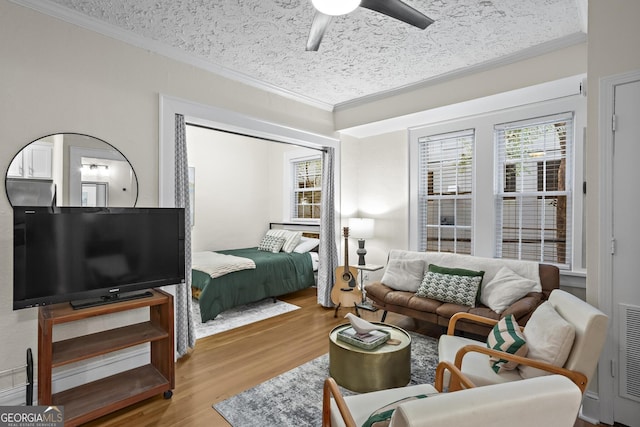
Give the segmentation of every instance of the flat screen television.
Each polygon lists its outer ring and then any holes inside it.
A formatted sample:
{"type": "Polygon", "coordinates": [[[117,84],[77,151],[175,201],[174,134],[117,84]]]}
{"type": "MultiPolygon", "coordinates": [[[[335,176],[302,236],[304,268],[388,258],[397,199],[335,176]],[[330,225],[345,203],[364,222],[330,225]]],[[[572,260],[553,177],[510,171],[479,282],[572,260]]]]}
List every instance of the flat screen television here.
{"type": "Polygon", "coordinates": [[[148,289],[161,286],[183,283],[185,279],[184,208],[97,208],[75,207],[24,207],[14,207],[14,281],[13,304],[14,310],[69,301],[74,308],[79,308],[150,295],[148,289]]]}

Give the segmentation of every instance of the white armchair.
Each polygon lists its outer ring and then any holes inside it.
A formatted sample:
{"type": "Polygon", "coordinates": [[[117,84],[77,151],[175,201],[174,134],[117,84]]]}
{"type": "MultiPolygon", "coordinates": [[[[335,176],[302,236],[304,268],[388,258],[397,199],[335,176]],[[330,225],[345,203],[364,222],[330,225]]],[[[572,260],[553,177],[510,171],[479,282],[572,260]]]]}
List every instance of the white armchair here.
{"type": "MultiPolygon", "coordinates": [[[[467,388],[463,390],[449,393],[439,393],[438,389],[442,386],[442,369],[447,364],[440,364],[437,371],[435,387],[430,385],[419,385],[342,397],[335,382],[329,377],[325,382],[323,404],[323,427],[360,427],[376,410],[399,400],[422,394],[430,395],[427,398],[412,400],[399,404],[393,413],[390,425],[394,427],[475,427],[479,425],[488,425],[494,427],[537,427],[541,426],[554,427],[572,427],[576,420],[582,396],[579,388],[566,377],[558,375],[547,376],[509,383],[476,388],[462,376],[458,378],[467,388]]],[[[453,366],[451,372],[458,372],[453,366]]]]}
{"type": "MultiPolygon", "coordinates": [[[[525,339],[530,328],[532,345],[537,338],[538,347],[536,355],[549,351],[545,346],[555,340],[557,345],[565,348],[568,354],[564,363],[555,365],[531,356],[522,357],[487,348],[486,343],[454,335],[456,320],[463,318],[485,323],[498,321],[478,317],[468,313],[459,313],[452,316],[447,333],[439,338],[439,360],[452,362],[467,377],[478,386],[513,382],[535,375],[528,366],[565,376],[572,380],[584,393],[595,370],[606,338],[608,318],[604,313],[571,294],[561,290],[554,290],[550,295],[547,307],[538,307],[523,330],[525,339]],[[518,368],[497,373],[492,368],[489,360],[490,356],[518,363],[518,368]],[[561,328],[557,326],[558,316],[564,324],[572,325],[575,332],[572,342],[553,336],[555,331],[561,328]],[[541,313],[550,311],[553,316],[548,316],[541,313]]],[[[456,379],[445,376],[444,383],[449,385],[450,391],[461,388],[456,379]]],[[[532,354],[532,346],[528,352],[532,354]]]]}

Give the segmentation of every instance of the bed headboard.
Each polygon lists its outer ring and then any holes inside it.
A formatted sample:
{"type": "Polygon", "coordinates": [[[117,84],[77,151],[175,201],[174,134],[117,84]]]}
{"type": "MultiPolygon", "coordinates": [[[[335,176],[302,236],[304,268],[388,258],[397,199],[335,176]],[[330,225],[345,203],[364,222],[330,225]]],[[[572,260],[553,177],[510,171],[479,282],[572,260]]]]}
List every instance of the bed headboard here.
{"type": "Polygon", "coordinates": [[[305,237],[314,238],[320,238],[320,224],[305,224],[295,223],[273,222],[269,222],[269,229],[284,229],[294,231],[302,231],[302,235],[305,237]]]}

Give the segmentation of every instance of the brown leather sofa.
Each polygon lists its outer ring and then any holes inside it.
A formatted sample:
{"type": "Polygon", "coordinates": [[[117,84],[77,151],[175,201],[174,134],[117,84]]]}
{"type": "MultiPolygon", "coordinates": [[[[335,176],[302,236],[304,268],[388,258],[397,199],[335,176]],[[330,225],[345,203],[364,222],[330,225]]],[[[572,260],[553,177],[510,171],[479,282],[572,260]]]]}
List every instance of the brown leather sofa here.
{"type": "MultiPolygon", "coordinates": [[[[393,289],[381,282],[373,282],[365,286],[366,295],[372,302],[374,306],[384,311],[382,318],[383,323],[388,311],[397,313],[447,328],[450,319],[456,312],[468,312],[489,318],[498,319],[512,313],[520,326],[524,326],[533,312],[541,303],[547,299],[552,290],[559,288],[559,270],[556,266],[544,264],[538,264],[538,271],[542,292],[531,292],[522,298],[516,301],[503,312],[499,314],[486,306],[479,304],[475,307],[470,307],[417,296],[414,292],[393,289]]],[[[486,337],[491,330],[490,326],[464,320],[456,323],[457,330],[486,337]]],[[[423,257],[428,260],[429,253],[396,250],[391,252],[390,258],[394,253],[398,256],[423,257]]],[[[477,257],[471,257],[475,262],[485,260],[493,264],[502,260],[489,259],[477,257]]],[[[512,260],[503,260],[508,264],[512,260]]],[[[449,255],[460,257],[460,255],[449,255]]]]}

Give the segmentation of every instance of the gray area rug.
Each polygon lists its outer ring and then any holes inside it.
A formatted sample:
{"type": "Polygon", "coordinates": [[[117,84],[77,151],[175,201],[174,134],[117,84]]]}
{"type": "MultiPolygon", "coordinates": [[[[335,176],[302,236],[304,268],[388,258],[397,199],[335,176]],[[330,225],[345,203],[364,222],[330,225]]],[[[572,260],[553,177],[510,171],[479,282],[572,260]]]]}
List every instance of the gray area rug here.
{"type": "Polygon", "coordinates": [[[221,313],[212,320],[202,323],[201,320],[200,308],[197,299],[192,299],[192,306],[195,325],[196,339],[202,338],[262,320],[295,310],[301,307],[278,300],[274,303],[273,297],[257,302],[239,306],[228,310],[221,313]]]}
{"type": "MultiPolygon", "coordinates": [[[[257,386],[214,405],[213,408],[217,411],[234,427],[274,426],[283,427],[320,426],[322,418],[322,396],[323,382],[329,374],[329,357],[328,353],[257,386]]],[[[435,371],[438,362],[437,339],[414,333],[412,333],[411,384],[434,383],[435,371]]],[[[344,395],[351,395],[355,393],[341,388],[344,395]]]]}

